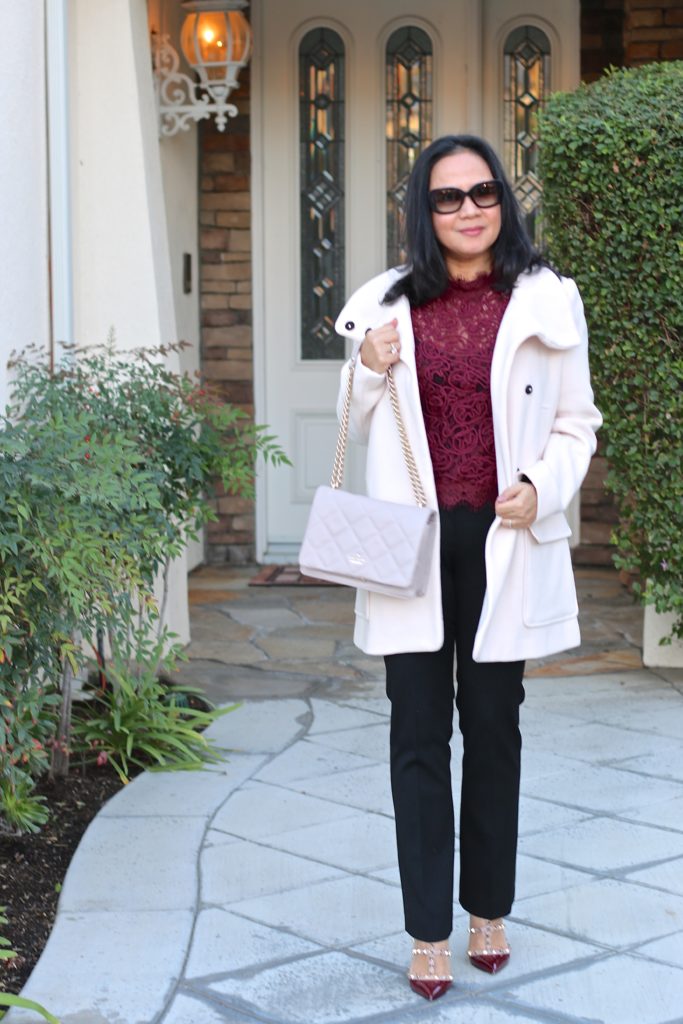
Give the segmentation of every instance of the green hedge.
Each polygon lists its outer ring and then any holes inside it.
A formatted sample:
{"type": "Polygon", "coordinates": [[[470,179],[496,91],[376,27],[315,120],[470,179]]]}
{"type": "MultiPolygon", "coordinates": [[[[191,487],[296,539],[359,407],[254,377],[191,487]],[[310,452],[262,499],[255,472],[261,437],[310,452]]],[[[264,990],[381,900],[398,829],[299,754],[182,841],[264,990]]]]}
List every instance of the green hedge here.
{"type": "Polygon", "coordinates": [[[596,401],[605,418],[603,443],[609,466],[607,486],[616,495],[620,522],[613,535],[616,565],[635,574],[642,601],[675,615],[674,635],[683,635],[683,62],[671,62],[612,72],[571,94],[552,95],[541,117],[541,174],[544,185],[545,235],[550,256],[559,269],[575,278],[582,294],[590,333],[591,364],[596,401]]]}

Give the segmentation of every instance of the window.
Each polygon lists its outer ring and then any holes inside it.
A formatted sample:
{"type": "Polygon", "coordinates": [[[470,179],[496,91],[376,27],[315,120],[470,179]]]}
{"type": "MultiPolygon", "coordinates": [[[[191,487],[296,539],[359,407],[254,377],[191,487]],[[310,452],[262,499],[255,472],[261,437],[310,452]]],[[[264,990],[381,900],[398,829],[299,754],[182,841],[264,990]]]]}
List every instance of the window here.
{"type": "Polygon", "coordinates": [[[306,34],[299,47],[300,118],[301,266],[301,311],[302,331],[301,354],[303,359],[344,359],[344,341],[334,333],[334,320],[345,299],[344,258],[344,44],[337,32],[319,27],[306,34]]]}
{"type": "Polygon", "coordinates": [[[537,175],[538,149],[538,112],[550,91],[551,47],[547,35],[536,26],[521,26],[509,34],[504,47],[504,162],[516,195],[526,216],[527,227],[531,236],[536,242],[540,242],[539,208],[542,196],[542,187],[537,175]]]}
{"type": "Polygon", "coordinates": [[[400,264],[406,258],[401,244],[405,199],[409,175],[420,152],[432,139],[432,43],[427,33],[417,27],[407,26],[395,31],[387,41],[385,67],[386,82],[387,260],[389,266],[400,264]]]}

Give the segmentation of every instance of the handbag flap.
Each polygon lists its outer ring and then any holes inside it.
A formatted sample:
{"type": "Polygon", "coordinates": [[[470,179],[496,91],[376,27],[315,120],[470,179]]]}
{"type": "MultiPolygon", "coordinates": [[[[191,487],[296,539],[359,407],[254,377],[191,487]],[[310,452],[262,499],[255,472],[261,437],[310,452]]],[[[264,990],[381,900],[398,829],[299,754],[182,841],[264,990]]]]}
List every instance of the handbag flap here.
{"type": "Polygon", "coordinates": [[[314,576],[320,572],[349,578],[342,581],[361,587],[378,585],[384,588],[415,591],[416,580],[422,572],[428,573],[431,562],[431,543],[435,529],[435,512],[431,509],[379,500],[323,486],[316,491],[300,556],[302,571],[314,576]]]}

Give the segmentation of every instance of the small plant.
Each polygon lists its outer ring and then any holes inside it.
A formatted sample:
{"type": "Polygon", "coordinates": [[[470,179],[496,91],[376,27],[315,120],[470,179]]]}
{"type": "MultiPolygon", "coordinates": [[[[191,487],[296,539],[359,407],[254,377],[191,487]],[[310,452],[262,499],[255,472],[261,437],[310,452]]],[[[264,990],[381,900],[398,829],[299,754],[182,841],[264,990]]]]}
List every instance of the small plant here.
{"type": "Polygon", "coordinates": [[[615,564],[635,576],[635,592],[659,612],[673,612],[673,634],[683,638],[683,474],[681,470],[683,443],[683,62],[674,61],[612,72],[571,94],[552,95],[541,117],[541,173],[544,185],[545,234],[553,261],[577,280],[584,302],[591,343],[591,365],[596,401],[604,416],[605,454],[609,463],[607,486],[616,496],[620,521],[613,535],[615,564]]]}
{"type": "Polygon", "coordinates": [[[19,833],[27,832],[34,833],[38,832],[48,819],[49,813],[45,803],[45,798],[34,795],[32,791],[34,784],[30,775],[26,774],[18,779],[5,778],[0,780],[0,809],[2,816],[0,820],[0,831],[15,831],[19,833]]]}
{"type": "MultiPolygon", "coordinates": [[[[31,1010],[41,1015],[50,1024],[60,1024],[57,1018],[36,1002],[17,995],[0,992],[0,1006],[21,1008],[31,1010]]],[[[11,949],[9,940],[0,934],[0,960],[11,960],[17,955],[15,951],[11,949]]],[[[8,923],[4,912],[5,908],[0,906],[0,927],[8,923]]]]}
{"type": "Polygon", "coordinates": [[[170,672],[181,653],[180,649],[171,645],[166,631],[158,638],[152,636],[147,625],[134,633],[128,645],[114,653],[105,670],[108,685],[105,689],[93,692],[88,700],[79,703],[74,710],[73,729],[73,750],[86,760],[102,765],[109,762],[124,783],[129,782],[131,765],[154,770],[182,770],[203,768],[207,763],[219,763],[223,757],[201,731],[218,718],[234,709],[235,705],[209,710],[192,706],[191,696],[201,692],[187,686],[173,688],[159,679],[158,668],[170,672]]]}

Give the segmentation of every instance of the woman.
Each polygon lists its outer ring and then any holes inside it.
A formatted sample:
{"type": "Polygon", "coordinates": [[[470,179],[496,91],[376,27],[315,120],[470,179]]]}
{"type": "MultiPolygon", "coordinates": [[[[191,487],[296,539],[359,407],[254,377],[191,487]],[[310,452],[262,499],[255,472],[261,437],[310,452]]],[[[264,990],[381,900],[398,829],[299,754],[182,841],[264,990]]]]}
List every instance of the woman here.
{"type": "MultiPolygon", "coordinates": [[[[406,928],[414,942],[409,977],[413,990],[432,1000],[451,985],[448,941],[452,926],[454,820],[450,774],[455,652],[459,724],[464,744],[460,814],[460,904],[470,914],[469,959],[475,967],[494,973],[510,958],[503,921],[514,899],[521,742],[518,719],[525,659],[541,657],[579,644],[576,596],[568,544],[570,530],[564,513],[586,474],[601,418],[593,403],[587,356],[587,331],[575,282],[558,276],[531,245],[499,158],[484,140],[464,135],[439,138],[420,155],[409,182],[406,214],[408,264],[371,280],[352,297],[337,320],[337,330],[357,342],[350,437],[367,444],[367,489],[370,496],[407,503],[414,501],[386,388],[386,369],[392,367],[403,417],[430,506],[440,509],[440,531],[427,594],[407,601],[358,591],[354,640],[364,652],[385,656],[387,693],[391,703],[391,777],[406,928]]],[[[350,364],[342,372],[341,403],[350,364]]]]}

